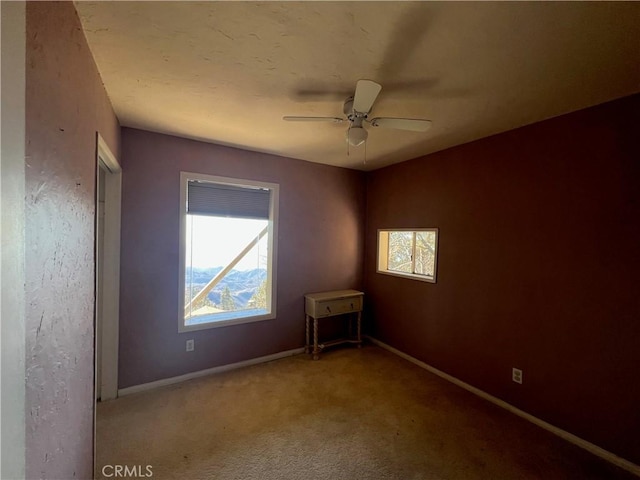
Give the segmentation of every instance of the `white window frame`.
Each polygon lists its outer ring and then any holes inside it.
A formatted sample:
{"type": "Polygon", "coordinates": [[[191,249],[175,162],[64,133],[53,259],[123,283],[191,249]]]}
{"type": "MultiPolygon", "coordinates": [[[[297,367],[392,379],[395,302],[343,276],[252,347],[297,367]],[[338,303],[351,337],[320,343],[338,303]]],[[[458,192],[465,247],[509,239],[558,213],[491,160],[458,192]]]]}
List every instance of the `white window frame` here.
{"type": "Polygon", "coordinates": [[[259,181],[210,175],[190,172],[180,172],[180,224],[179,255],[179,296],[178,329],[179,333],[190,332],[194,331],[273,319],[276,318],[276,296],[277,236],[279,193],[279,184],[259,181]],[[271,191],[268,230],[268,250],[270,254],[267,261],[267,290],[271,292],[271,297],[267,299],[270,305],[270,313],[266,314],[234,319],[216,321],[207,323],[192,325],[186,325],[184,316],[185,300],[186,249],[187,209],[187,190],[189,181],[202,181],[241,187],[252,187],[267,188],[271,191]]]}
{"type": "Polygon", "coordinates": [[[436,283],[438,250],[439,228],[390,228],[388,229],[378,229],[377,234],[377,265],[376,272],[382,274],[407,278],[430,283],[436,283]],[[412,267],[415,260],[415,233],[420,232],[435,232],[434,272],[433,276],[428,276],[423,274],[394,271],[388,269],[389,234],[393,232],[413,232],[414,236],[412,258],[412,267]]]}

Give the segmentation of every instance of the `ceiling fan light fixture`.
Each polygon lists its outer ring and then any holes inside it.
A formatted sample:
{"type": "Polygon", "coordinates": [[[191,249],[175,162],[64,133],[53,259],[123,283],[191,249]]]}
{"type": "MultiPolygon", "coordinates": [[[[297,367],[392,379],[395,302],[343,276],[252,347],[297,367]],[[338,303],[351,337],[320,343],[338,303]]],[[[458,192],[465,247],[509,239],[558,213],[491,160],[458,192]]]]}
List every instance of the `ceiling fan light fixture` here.
{"type": "Polygon", "coordinates": [[[366,141],[368,136],[368,132],[362,127],[350,127],[347,132],[347,142],[352,146],[356,147],[362,145],[366,141]]]}

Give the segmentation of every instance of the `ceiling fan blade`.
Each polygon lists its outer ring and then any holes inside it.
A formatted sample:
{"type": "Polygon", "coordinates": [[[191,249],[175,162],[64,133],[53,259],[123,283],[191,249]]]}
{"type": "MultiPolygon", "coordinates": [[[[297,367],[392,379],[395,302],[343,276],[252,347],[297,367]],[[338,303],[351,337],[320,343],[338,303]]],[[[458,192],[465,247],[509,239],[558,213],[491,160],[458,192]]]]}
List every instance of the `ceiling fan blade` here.
{"type": "Polygon", "coordinates": [[[289,121],[312,122],[330,122],[339,123],[344,121],[344,119],[337,117],[318,117],[296,116],[284,116],[282,120],[289,121]]]}
{"type": "Polygon", "coordinates": [[[396,129],[420,132],[426,131],[431,127],[432,123],[430,120],[422,119],[393,118],[385,117],[378,117],[370,120],[371,125],[375,127],[392,128],[396,129]]]}
{"type": "Polygon", "coordinates": [[[353,110],[360,113],[369,113],[377,97],[381,90],[382,86],[374,81],[362,79],[357,82],[353,103],[353,110]]]}

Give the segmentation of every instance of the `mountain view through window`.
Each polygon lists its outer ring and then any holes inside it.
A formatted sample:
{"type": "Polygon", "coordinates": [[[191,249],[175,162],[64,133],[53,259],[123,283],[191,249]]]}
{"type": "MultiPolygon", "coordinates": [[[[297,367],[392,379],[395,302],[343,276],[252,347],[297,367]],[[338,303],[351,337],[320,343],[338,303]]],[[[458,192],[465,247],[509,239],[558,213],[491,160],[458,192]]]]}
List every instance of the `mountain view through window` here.
{"type": "Polygon", "coordinates": [[[266,230],[269,220],[259,219],[229,218],[196,215],[187,215],[185,278],[185,324],[189,325],[236,318],[267,313],[267,284],[268,234],[266,230]],[[234,261],[238,262],[228,268],[234,261]],[[246,253],[238,257],[246,249],[246,253]]]}

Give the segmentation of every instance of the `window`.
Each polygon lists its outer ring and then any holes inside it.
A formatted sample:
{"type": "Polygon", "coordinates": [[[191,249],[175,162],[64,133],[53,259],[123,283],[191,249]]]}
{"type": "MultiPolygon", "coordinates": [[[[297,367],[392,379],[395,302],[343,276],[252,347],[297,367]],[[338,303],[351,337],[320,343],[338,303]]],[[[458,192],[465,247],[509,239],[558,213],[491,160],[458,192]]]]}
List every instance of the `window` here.
{"type": "Polygon", "coordinates": [[[275,244],[277,221],[278,185],[269,183],[181,172],[180,241],[180,267],[179,330],[181,332],[275,318],[275,244]]]}
{"type": "Polygon", "coordinates": [[[428,229],[412,229],[378,230],[378,259],[377,272],[392,275],[401,276],[423,281],[436,283],[437,239],[438,229],[432,228],[428,229]]]}

